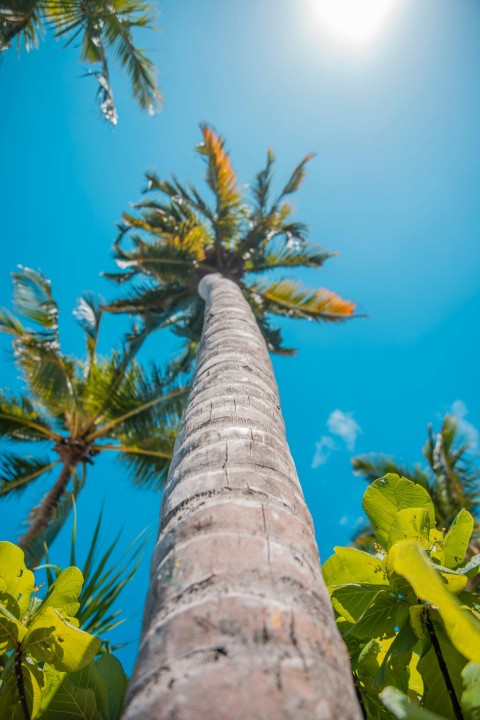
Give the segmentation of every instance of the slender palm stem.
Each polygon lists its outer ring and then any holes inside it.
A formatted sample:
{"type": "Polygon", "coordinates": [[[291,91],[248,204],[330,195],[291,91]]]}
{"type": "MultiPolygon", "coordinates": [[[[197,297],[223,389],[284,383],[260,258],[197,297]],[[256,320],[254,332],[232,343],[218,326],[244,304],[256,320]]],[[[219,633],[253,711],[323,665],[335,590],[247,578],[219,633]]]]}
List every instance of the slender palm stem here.
{"type": "Polygon", "coordinates": [[[64,463],[58,479],[36,509],[35,516],[26,533],[21,536],[18,541],[18,545],[22,548],[26,548],[33,542],[47,526],[55,511],[61,498],[64,494],[73,471],[79,460],[74,461],[67,461],[64,463]]]}
{"type": "Polygon", "coordinates": [[[14,664],[15,674],[20,701],[24,718],[24,720],[31,720],[31,717],[27,702],[26,696],[24,679],[22,669],[22,665],[23,655],[21,645],[19,645],[15,652],[14,664]]]}

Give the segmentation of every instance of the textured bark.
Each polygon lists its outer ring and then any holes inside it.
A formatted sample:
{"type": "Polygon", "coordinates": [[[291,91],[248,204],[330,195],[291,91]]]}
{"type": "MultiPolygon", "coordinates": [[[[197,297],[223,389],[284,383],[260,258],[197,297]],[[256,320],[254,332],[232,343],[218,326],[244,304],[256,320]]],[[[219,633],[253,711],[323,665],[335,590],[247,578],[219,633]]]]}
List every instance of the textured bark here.
{"type": "Polygon", "coordinates": [[[235,284],[217,274],[204,277],[198,289],[207,302],[203,335],[194,382],[177,441],[162,506],[160,533],[152,562],[151,584],[146,605],[142,641],[123,716],[129,720],[348,720],[362,717],[355,695],[347,654],[337,631],[321,572],[313,529],[287,443],[270,358],[250,308],[235,284]]]}

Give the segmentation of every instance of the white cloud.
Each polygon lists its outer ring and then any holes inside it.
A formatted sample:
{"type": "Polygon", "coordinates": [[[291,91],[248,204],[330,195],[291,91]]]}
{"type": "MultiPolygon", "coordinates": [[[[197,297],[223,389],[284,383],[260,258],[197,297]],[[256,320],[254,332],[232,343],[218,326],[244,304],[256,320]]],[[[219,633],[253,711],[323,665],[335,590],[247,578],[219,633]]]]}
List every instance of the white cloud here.
{"type": "Polygon", "coordinates": [[[327,436],[323,436],[320,441],[315,444],[315,453],[313,458],[311,467],[314,469],[326,463],[329,457],[336,448],[335,441],[331,437],[327,436]]]}
{"type": "Polygon", "coordinates": [[[451,407],[451,412],[453,416],[455,416],[459,423],[459,430],[468,440],[473,451],[478,450],[479,444],[479,431],[469,422],[465,419],[468,413],[467,405],[460,399],[454,402],[451,407]]]}
{"type": "Polygon", "coordinates": [[[353,417],[353,413],[346,412],[336,409],[330,415],[327,422],[327,427],[331,434],[340,436],[349,450],[353,451],[357,437],[362,432],[360,427],[353,417]]]}

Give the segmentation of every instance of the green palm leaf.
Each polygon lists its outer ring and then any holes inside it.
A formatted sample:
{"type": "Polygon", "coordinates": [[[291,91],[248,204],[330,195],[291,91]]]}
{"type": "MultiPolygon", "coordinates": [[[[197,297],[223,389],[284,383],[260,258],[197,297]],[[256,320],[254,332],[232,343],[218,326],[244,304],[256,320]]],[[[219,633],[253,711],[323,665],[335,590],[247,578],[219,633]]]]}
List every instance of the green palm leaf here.
{"type": "Polygon", "coordinates": [[[32,482],[45,473],[50,471],[59,463],[58,459],[52,462],[49,458],[39,458],[28,455],[4,451],[0,457],[0,497],[13,493],[17,493],[23,490],[32,482]]]}
{"type": "Polygon", "coordinates": [[[0,436],[6,437],[15,440],[39,441],[48,439],[53,440],[59,439],[59,435],[52,430],[47,419],[40,414],[29,398],[22,396],[17,398],[0,390],[0,436]]]}

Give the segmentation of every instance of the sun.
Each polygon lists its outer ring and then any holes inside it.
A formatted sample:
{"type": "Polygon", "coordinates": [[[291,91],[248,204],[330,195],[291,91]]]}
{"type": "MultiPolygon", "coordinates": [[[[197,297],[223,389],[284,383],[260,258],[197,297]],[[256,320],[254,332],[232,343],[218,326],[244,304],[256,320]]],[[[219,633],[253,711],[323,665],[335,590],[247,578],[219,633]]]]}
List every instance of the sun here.
{"type": "Polygon", "coordinates": [[[323,29],[335,38],[361,45],[369,43],[378,32],[397,3],[397,0],[313,0],[313,4],[317,18],[323,29]]]}

